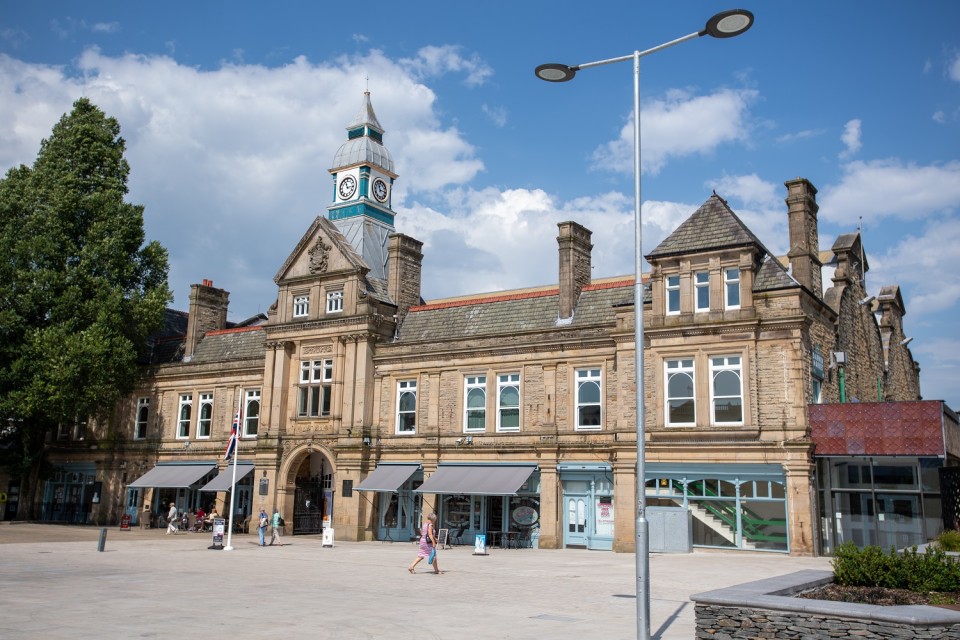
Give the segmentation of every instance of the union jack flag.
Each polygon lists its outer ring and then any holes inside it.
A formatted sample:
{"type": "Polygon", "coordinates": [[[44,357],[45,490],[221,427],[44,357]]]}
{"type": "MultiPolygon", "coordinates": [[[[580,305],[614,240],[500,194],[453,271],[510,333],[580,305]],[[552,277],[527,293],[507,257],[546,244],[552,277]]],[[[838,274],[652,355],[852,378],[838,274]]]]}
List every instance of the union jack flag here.
{"type": "Polygon", "coordinates": [[[232,431],[228,441],[224,457],[225,460],[230,460],[235,452],[237,443],[240,415],[238,411],[235,415],[232,427],[232,431]]]}

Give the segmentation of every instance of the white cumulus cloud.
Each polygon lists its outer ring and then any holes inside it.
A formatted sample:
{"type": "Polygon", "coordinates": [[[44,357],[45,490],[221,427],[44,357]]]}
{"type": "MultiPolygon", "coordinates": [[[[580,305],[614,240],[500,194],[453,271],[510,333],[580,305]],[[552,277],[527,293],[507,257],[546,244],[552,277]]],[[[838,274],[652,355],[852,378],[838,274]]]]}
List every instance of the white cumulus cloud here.
{"type": "Polygon", "coordinates": [[[857,119],[852,119],[846,123],[841,139],[845,147],[839,155],[840,159],[847,159],[855,155],[860,150],[862,145],[861,140],[861,120],[857,119]]]}
{"type": "Polygon", "coordinates": [[[858,161],[845,165],[840,183],[824,188],[820,195],[820,216],[829,221],[852,227],[862,217],[865,222],[878,223],[884,218],[896,218],[904,220],[919,219],[932,215],[955,212],[960,205],[960,162],[955,161],[940,165],[926,165],[906,164],[896,158],[866,162],[858,161]]]}
{"type": "MultiPolygon", "coordinates": [[[[682,90],[671,91],[663,98],[645,102],[641,115],[641,135],[643,143],[643,152],[641,158],[642,172],[656,175],[671,158],[711,153],[723,144],[746,140],[749,135],[748,118],[750,105],[759,95],[755,90],[721,89],[712,94],[697,96],[682,90]]],[[[593,169],[598,170],[610,170],[628,173],[633,172],[633,123],[631,114],[618,137],[596,149],[593,154],[593,169]]]]}

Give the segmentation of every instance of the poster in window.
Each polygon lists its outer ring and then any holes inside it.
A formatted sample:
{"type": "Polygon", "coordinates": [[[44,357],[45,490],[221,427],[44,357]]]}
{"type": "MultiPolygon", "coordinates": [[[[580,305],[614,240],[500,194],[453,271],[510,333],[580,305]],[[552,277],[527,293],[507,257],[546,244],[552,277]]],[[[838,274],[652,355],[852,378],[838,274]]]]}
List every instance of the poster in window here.
{"type": "Polygon", "coordinates": [[[607,497],[598,497],[596,500],[595,516],[596,534],[603,536],[613,536],[614,530],[614,509],[611,498],[607,497]]]}

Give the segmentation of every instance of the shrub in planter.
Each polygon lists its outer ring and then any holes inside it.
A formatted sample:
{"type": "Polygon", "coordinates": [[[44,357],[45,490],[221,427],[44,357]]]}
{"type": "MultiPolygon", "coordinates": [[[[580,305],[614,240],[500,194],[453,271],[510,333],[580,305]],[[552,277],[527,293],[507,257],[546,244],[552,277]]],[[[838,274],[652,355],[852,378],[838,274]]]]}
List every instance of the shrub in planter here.
{"type": "Polygon", "coordinates": [[[951,592],[960,591],[960,562],[949,556],[940,548],[928,548],[926,553],[918,553],[915,547],[900,554],[893,547],[887,555],[877,546],[870,546],[860,549],[850,541],[836,549],[832,563],[837,584],[848,586],[863,586],[907,589],[918,592],[951,592]]]}
{"type": "Polygon", "coordinates": [[[941,532],[936,538],[936,542],[939,547],[945,551],[952,552],[960,552],[960,531],[948,529],[941,532]]]}

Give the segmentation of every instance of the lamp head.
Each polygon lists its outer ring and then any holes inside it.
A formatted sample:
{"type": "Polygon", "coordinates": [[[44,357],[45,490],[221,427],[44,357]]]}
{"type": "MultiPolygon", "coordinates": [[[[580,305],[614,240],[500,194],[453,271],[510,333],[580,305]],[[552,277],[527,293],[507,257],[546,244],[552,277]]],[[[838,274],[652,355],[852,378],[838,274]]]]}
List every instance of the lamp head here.
{"type": "Polygon", "coordinates": [[[716,38],[728,38],[737,36],[747,31],[752,25],[754,21],[754,16],[750,11],[742,9],[735,9],[720,12],[709,19],[700,35],[709,35],[716,38]]]}
{"type": "Polygon", "coordinates": [[[573,67],[558,63],[546,63],[536,67],[535,72],[536,76],[541,79],[550,82],[565,82],[573,79],[579,67],[573,67]]]}

